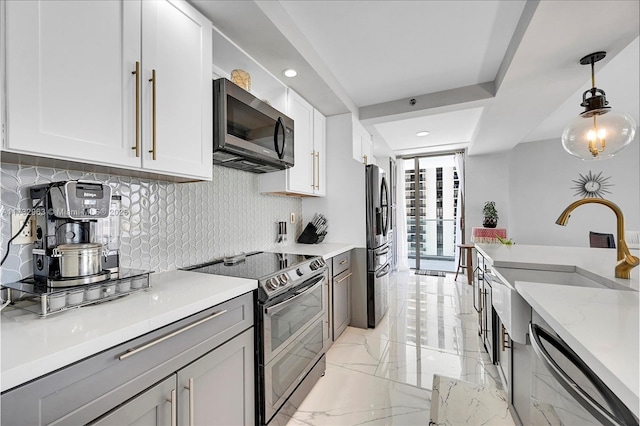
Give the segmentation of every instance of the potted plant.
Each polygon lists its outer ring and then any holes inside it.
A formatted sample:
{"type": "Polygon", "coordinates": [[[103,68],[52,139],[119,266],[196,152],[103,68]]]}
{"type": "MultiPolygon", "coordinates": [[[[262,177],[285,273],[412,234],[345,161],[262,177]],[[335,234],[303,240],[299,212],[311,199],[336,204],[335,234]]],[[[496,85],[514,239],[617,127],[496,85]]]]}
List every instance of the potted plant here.
{"type": "Polygon", "coordinates": [[[498,221],[498,215],[497,211],[495,207],[495,202],[491,201],[487,201],[484,205],[483,210],[483,226],[486,228],[496,228],[498,221]]]}

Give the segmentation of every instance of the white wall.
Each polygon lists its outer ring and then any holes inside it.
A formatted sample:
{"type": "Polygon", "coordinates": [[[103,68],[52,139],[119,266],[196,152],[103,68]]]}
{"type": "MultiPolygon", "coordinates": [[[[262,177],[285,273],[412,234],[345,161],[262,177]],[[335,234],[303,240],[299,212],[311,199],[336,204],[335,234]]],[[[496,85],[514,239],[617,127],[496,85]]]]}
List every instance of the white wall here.
{"type": "Polygon", "coordinates": [[[471,226],[482,226],[482,204],[488,200],[494,200],[500,217],[498,226],[507,228],[508,237],[521,244],[589,247],[588,236],[589,231],[616,233],[616,222],[614,213],[602,205],[584,205],[575,210],[566,228],[556,225],[555,220],[569,204],[581,198],[575,195],[574,182],[581,174],[602,172],[604,176],[611,176],[609,182],[613,184],[605,198],[617,204],[624,212],[626,230],[640,230],[640,145],[637,139],[624,151],[609,160],[585,162],[566,153],[557,139],[519,144],[511,152],[480,156],[468,156],[466,162],[466,238],[470,241],[471,226]]]}
{"type": "Polygon", "coordinates": [[[608,182],[613,184],[605,198],[617,204],[623,210],[627,230],[640,230],[640,145],[636,137],[635,142],[623,152],[608,160],[586,162],[566,154],[559,140],[551,140],[520,144],[515,147],[511,154],[510,173],[510,233],[516,243],[570,246],[589,246],[588,232],[592,231],[616,234],[616,222],[614,213],[603,205],[583,205],[573,212],[566,227],[555,225],[555,220],[568,205],[582,197],[575,194],[574,181],[590,171],[595,174],[602,172],[604,176],[611,176],[608,182]]]}
{"type": "Polygon", "coordinates": [[[507,229],[507,236],[510,237],[509,221],[509,152],[478,156],[467,156],[465,163],[465,242],[471,242],[471,227],[482,227],[482,209],[486,201],[494,201],[498,212],[498,227],[507,229]]]}

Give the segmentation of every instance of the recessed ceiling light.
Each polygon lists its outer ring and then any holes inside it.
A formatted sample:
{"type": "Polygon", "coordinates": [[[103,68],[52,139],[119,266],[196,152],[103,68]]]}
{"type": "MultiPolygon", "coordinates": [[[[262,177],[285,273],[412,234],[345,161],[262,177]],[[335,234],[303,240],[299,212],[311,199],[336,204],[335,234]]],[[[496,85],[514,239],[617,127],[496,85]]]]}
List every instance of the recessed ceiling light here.
{"type": "Polygon", "coordinates": [[[416,136],[421,137],[429,135],[431,133],[428,131],[420,131],[416,133],[416,136]]]}
{"type": "Polygon", "coordinates": [[[297,71],[293,69],[290,68],[288,69],[283,70],[283,74],[287,77],[291,78],[297,76],[297,71]]]}

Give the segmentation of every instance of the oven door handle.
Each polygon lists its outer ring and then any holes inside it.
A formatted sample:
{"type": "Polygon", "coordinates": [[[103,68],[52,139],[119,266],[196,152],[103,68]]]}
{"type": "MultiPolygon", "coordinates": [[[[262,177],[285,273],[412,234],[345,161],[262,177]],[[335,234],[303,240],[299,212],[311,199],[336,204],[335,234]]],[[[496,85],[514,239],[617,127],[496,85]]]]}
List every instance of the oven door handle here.
{"type": "Polygon", "coordinates": [[[265,308],[265,312],[268,316],[283,309],[296,300],[313,291],[317,288],[322,285],[322,282],[325,278],[324,273],[317,283],[308,287],[303,291],[290,298],[287,299],[271,307],[265,308]]]}

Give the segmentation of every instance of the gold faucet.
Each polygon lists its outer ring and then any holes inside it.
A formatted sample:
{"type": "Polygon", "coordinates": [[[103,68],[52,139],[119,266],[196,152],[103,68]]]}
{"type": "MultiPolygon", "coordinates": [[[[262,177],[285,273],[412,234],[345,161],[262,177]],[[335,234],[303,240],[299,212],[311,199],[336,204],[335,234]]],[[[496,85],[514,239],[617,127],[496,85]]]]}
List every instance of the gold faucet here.
{"type": "Polygon", "coordinates": [[[595,198],[584,198],[569,205],[561,214],[556,221],[557,225],[566,226],[569,218],[574,209],[584,204],[592,203],[605,205],[615,212],[617,221],[617,263],[615,269],[615,278],[630,279],[631,270],[640,264],[639,258],[631,254],[624,238],[624,218],[621,209],[614,203],[605,199],[595,198]]]}

